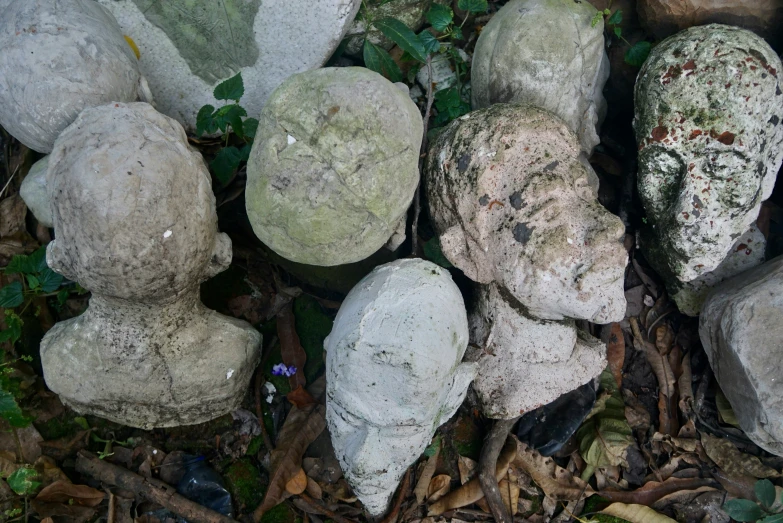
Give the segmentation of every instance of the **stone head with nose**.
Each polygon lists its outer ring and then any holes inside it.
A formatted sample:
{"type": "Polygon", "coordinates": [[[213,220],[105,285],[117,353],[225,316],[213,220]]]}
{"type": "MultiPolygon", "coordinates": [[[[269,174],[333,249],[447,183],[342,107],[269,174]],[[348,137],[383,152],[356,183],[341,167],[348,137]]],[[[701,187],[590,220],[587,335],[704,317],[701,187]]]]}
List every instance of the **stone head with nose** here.
{"type": "Polygon", "coordinates": [[[534,316],[549,320],[574,318],[603,323],[622,319],[625,309],[623,278],[628,256],[621,242],[624,235],[623,223],[599,204],[597,198],[597,179],[591,168],[580,160],[580,147],[576,137],[561,120],[547,111],[522,105],[497,104],[469,114],[450,124],[430,146],[425,175],[430,211],[445,256],[471,279],[480,283],[495,283],[504,289],[534,316]]]}
{"type": "Polygon", "coordinates": [[[467,318],[462,296],[446,270],[420,259],[405,259],[381,266],[357,284],[344,301],[336,317],[333,329],[325,342],[327,385],[327,421],[335,451],[348,481],[370,514],[376,516],[384,513],[403,473],[424,451],[439,426],[450,418],[462,402],[477,369],[475,363],[461,363],[468,341],[467,318]]]}
{"type": "Polygon", "coordinates": [[[685,283],[715,269],[726,256],[733,243],[757,218],[761,202],[770,196],[783,155],[783,95],[780,77],[783,73],[780,59],[762,38],[744,29],[715,24],[690,28],[667,39],[655,48],[641,70],[636,84],[634,126],[639,152],[638,189],[649,220],[642,237],[642,246],[648,259],[662,273],[685,283]]]}

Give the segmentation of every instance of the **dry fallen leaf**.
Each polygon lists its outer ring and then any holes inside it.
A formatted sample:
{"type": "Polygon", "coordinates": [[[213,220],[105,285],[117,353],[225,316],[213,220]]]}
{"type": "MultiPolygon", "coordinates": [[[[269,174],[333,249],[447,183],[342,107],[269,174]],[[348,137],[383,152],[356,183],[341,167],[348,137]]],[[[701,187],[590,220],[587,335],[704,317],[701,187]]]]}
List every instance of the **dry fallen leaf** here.
{"type": "Polygon", "coordinates": [[[450,491],[451,477],[445,473],[432,478],[428,486],[427,493],[427,499],[433,502],[439,500],[450,491]]]}
{"type": "Polygon", "coordinates": [[[435,450],[434,454],[430,457],[424,466],[414,489],[414,493],[417,500],[417,504],[421,504],[427,496],[429,485],[437,466],[437,463],[441,448],[438,444],[435,450]]]}
{"type": "Polygon", "coordinates": [[[321,500],[323,496],[323,491],[319,484],[313,478],[307,477],[307,485],[306,490],[309,495],[315,499],[321,500]]]}
{"type": "Polygon", "coordinates": [[[289,493],[293,495],[298,495],[305,491],[307,487],[308,479],[303,469],[301,467],[290,480],[286,484],[285,490],[289,493]]]}
{"type": "Polygon", "coordinates": [[[603,490],[595,493],[613,502],[628,503],[648,506],[665,496],[674,492],[694,489],[706,486],[718,486],[716,482],[710,479],[702,478],[670,478],[662,482],[650,481],[645,484],[640,488],[634,491],[625,491],[603,490]]]}
{"type": "Polygon", "coordinates": [[[295,327],[295,317],[293,313],[293,305],[290,300],[277,314],[277,332],[280,342],[282,359],[284,364],[289,367],[294,366],[296,369],[296,373],[289,377],[289,383],[292,390],[306,386],[306,379],[304,375],[304,369],[306,362],[306,354],[302,346],[295,327]]]}
{"type": "Polygon", "coordinates": [[[659,425],[658,430],[663,433],[673,435],[677,433],[679,429],[676,409],[677,399],[676,380],[668,358],[660,352],[656,345],[646,341],[635,318],[631,318],[630,321],[634,337],[634,347],[644,353],[658,381],[659,387],[659,425]]]}
{"type": "Polygon", "coordinates": [[[55,482],[41,490],[35,498],[38,502],[45,503],[64,503],[70,505],[76,505],[90,507],[94,507],[101,503],[105,496],[104,492],[85,485],[77,485],[61,480],[55,482]]]}
{"type": "Polygon", "coordinates": [[[463,485],[472,479],[477,474],[478,470],[478,462],[464,456],[459,456],[458,461],[458,467],[460,475],[460,479],[461,485],[463,485]]]}
{"type": "Polygon", "coordinates": [[[607,348],[607,358],[609,367],[618,387],[622,388],[622,372],[625,356],[625,341],[622,329],[619,323],[612,323],[610,329],[609,338],[606,344],[607,348]]]}
{"type": "Polygon", "coordinates": [[[735,445],[726,439],[715,437],[707,433],[701,432],[701,442],[708,457],[713,461],[722,469],[730,475],[748,475],[759,479],[768,478],[776,478],[782,476],[779,472],[763,464],[757,457],[740,452],[735,445]]]}
{"type": "Polygon", "coordinates": [[[655,511],[647,506],[641,505],[617,503],[613,503],[599,513],[623,519],[632,523],[676,523],[676,521],[655,511]]]}
{"type": "Polygon", "coordinates": [[[553,458],[541,456],[538,452],[523,443],[519,443],[519,449],[514,464],[523,469],[544,492],[550,499],[561,501],[573,500],[592,495],[594,491],[588,484],[555,463],[553,458]]]}

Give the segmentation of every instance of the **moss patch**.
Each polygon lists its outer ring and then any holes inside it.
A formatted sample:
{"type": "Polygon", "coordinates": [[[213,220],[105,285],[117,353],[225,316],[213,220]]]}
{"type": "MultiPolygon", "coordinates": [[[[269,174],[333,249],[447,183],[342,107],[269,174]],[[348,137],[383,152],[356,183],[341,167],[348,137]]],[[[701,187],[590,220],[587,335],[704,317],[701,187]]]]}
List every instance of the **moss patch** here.
{"type": "Polygon", "coordinates": [[[284,502],[266,512],[259,522],[262,523],[294,523],[300,520],[289,506],[288,504],[284,502]]]}
{"type": "Polygon", "coordinates": [[[253,464],[250,458],[245,457],[235,462],[225,471],[224,476],[229,492],[231,493],[239,513],[248,513],[254,510],[262,501],[267,488],[267,480],[253,464]]]}

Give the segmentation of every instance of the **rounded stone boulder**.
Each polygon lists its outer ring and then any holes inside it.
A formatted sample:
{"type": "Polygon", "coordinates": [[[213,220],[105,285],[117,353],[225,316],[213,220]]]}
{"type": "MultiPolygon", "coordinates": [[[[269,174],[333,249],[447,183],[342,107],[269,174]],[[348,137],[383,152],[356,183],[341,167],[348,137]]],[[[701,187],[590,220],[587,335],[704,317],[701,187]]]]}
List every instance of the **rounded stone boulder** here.
{"type": "Polygon", "coordinates": [[[347,68],[325,68],[292,76],[273,93],[260,115],[258,128],[247,169],[246,205],[249,219],[258,238],[283,257],[299,263],[327,266],[356,262],[370,256],[395,236],[394,244],[399,244],[399,234],[419,180],[418,159],[423,130],[422,117],[406,92],[367,68],[347,68]]]}
{"type": "Polygon", "coordinates": [[[360,7],[360,0],[173,0],[97,0],[100,4],[108,8],[117,19],[124,32],[135,41],[140,52],[140,69],[148,80],[158,110],[180,122],[190,133],[195,130],[198,110],[204,105],[216,103],[212,92],[218,83],[241,72],[246,88],[240,104],[252,115],[258,114],[273,90],[292,74],[319,67],[330,57],[342,39],[360,7]]]}
{"type": "Polygon", "coordinates": [[[53,227],[53,217],[46,182],[46,177],[49,165],[49,157],[48,155],[34,163],[22,183],[19,191],[20,195],[39,223],[47,227],[53,227]]]}
{"type": "Polygon", "coordinates": [[[609,76],[609,59],[604,49],[603,20],[593,25],[596,9],[587,2],[576,2],[572,0],[512,0],[499,10],[482,31],[476,45],[471,76],[473,109],[478,109],[497,103],[522,103],[548,110],[562,119],[579,138],[583,150],[589,153],[599,142],[598,129],[606,113],[606,103],[602,91],[609,76]]]}
{"type": "Polygon", "coordinates": [[[55,140],[62,130],[73,122],[84,108],[111,102],[133,102],[139,98],[141,80],[136,56],[112,15],[103,7],[91,0],[32,0],[18,1],[0,0],[0,124],[12,135],[28,147],[42,153],[50,153],[55,140]]]}

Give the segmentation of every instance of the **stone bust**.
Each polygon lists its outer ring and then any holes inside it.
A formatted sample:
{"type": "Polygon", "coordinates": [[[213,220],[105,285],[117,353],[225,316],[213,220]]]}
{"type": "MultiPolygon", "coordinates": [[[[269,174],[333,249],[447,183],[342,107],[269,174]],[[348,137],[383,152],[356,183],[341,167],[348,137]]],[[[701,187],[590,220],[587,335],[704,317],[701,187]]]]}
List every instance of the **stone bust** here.
{"type": "Polygon", "coordinates": [[[199,153],[189,147],[182,126],[145,103],[114,103],[84,110],[56,141],[47,175],[56,239],[47,246],[48,266],[93,292],[89,307],[81,316],[56,324],[41,341],[43,372],[48,386],[77,411],[101,416],[127,425],[144,428],[197,424],[224,414],[239,406],[259,356],[260,334],[247,323],[208,310],[199,300],[199,283],[228,268],[232,256],[230,239],[218,230],[210,176],[199,153]]]}
{"type": "Polygon", "coordinates": [[[757,218],[762,201],[770,197],[783,156],[783,95],[780,77],[783,71],[780,59],[764,40],[753,33],[736,27],[713,24],[688,29],[670,37],[654,48],[641,70],[636,84],[634,128],[639,149],[638,190],[650,224],[642,233],[642,248],[646,257],[668,282],[690,282],[718,267],[740,235],[746,233],[757,218]]]}
{"type": "Polygon", "coordinates": [[[347,479],[359,499],[372,516],[383,515],[404,472],[424,451],[438,427],[449,419],[461,404],[476,372],[476,364],[461,362],[468,342],[468,324],[462,296],[447,271],[432,263],[419,259],[404,259],[378,267],[351,290],[338,312],[332,332],[325,341],[327,386],[327,422],[335,451],[347,479]]]}
{"type": "Polygon", "coordinates": [[[486,286],[478,290],[471,317],[471,341],[480,348],[468,356],[480,364],[474,387],[487,417],[510,419],[550,401],[598,376],[605,365],[603,344],[576,329],[574,318],[603,323],[622,320],[626,305],[623,284],[627,255],[621,241],[625,233],[622,222],[598,204],[594,173],[580,161],[580,142],[563,121],[547,111],[517,104],[497,104],[469,114],[450,124],[430,146],[425,176],[430,212],[445,256],[473,280],[486,286]]]}

